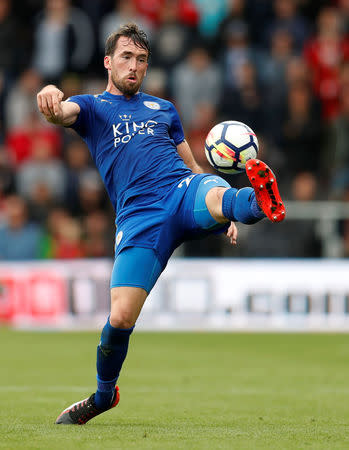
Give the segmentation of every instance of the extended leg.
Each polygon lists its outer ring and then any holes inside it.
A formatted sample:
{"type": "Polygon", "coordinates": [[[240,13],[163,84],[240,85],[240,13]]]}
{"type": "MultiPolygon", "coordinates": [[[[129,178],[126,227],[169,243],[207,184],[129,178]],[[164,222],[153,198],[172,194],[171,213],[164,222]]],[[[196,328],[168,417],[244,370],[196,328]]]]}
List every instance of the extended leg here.
{"type": "Polygon", "coordinates": [[[273,222],[281,222],[285,217],[286,211],[278,190],[276,178],[271,169],[262,161],[253,159],[247,162],[246,167],[246,171],[253,188],[247,187],[239,190],[232,188],[217,187],[210,190],[206,196],[206,205],[211,215],[217,222],[222,223],[226,220],[237,221],[247,224],[253,224],[266,216],[273,222]]]}
{"type": "Polygon", "coordinates": [[[224,223],[228,221],[238,221],[245,224],[253,224],[265,217],[265,215],[258,206],[253,189],[248,187],[238,190],[234,188],[228,188],[218,187],[210,190],[206,196],[206,201],[207,209],[215,220],[219,223],[224,223]]]}
{"type": "Polygon", "coordinates": [[[228,183],[219,176],[213,175],[202,179],[197,189],[194,206],[194,218],[197,225],[204,230],[215,230],[219,229],[219,224],[225,224],[230,221],[237,221],[248,224],[253,223],[265,217],[258,206],[255,197],[254,192],[252,188],[244,188],[239,190],[230,187],[228,183]]]}

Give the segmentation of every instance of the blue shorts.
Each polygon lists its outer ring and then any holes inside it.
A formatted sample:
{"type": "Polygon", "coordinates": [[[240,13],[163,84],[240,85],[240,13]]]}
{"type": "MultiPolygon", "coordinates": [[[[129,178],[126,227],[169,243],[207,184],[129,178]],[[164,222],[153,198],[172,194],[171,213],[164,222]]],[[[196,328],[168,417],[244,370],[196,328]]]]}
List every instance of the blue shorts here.
{"type": "Polygon", "coordinates": [[[218,224],[209,212],[205,201],[207,193],[214,187],[225,187],[230,188],[231,186],[223,179],[218,176],[207,176],[201,179],[196,192],[193,211],[194,215],[194,219],[197,225],[204,230],[222,229],[222,224],[218,224]]]}
{"type": "Polygon", "coordinates": [[[173,186],[165,198],[150,205],[140,205],[134,209],[133,213],[123,221],[117,222],[117,229],[115,251],[115,261],[112,273],[110,287],[129,286],[140,287],[149,292],[165,267],[170,256],[176,247],[186,240],[201,237],[214,232],[224,232],[230,224],[218,224],[210,214],[206,206],[205,199],[207,192],[214,187],[231,187],[228,183],[218,176],[205,174],[197,175],[193,174],[173,186]]]}
{"type": "Polygon", "coordinates": [[[115,259],[111,277],[110,288],[125,286],[136,287],[142,288],[149,293],[155,284],[162,271],[162,267],[153,249],[134,247],[128,247],[121,252],[115,259]]]}

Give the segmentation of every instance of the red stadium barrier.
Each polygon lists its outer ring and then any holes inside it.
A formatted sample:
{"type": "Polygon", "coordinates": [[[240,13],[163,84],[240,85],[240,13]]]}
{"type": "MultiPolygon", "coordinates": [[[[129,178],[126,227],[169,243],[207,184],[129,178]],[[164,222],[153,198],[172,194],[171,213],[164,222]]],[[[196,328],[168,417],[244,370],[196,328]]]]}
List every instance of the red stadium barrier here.
{"type": "Polygon", "coordinates": [[[29,269],[24,273],[15,271],[11,273],[0,273],[0,322],[11,323],[16,323],[17,321],[26,322],[32,324],[43,322],[47,324],[54,322],[63,317],[68,313],[68,297],[67,280],[61,275],[45,270],[29,269]]]}

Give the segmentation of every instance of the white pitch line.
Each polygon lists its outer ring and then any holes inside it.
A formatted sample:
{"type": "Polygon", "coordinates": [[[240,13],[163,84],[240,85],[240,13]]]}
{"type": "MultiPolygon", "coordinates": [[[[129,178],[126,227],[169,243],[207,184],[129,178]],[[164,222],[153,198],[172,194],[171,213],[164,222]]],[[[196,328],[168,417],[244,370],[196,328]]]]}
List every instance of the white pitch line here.
{"type": "Polygon", "coordinates": [[[26,386],[6,385],[0,385],[0,392],[29,392],[33,390],[37,391],[46,392],[83,392],[92,390],[94,389],[90,387],[68,386],[49,386],[45,387],[32,385],[33,386],[26,386]]]}
{"type": "MultiPolygon", "coordinates": [[[[65,386],[61,385],[43,386],[29,385],[25,386],[15,385],[0,385],[0,392],[29,392],[35,390],[35,392],[60,393],[64,392],[65,393],[73,392],[80,393],[86,393],[93,392],[95,388],[94,386],[65,386]]],[[[211,391],[217,394],[246,395],[294,395],[299,394],[300,390],[294,389],[283,389],[281,386],[280,389],[252,388],[232,387],[230,390],[211,389],[211,391]]],[[[152,388],[144,386],[137,386],[124,388],[120,387],[124,391],[129,390],[138,393],[172,393],[193,394],[202,393],[202,389],[188,388],[178,388],[158,387],[152,388]]],[[[311,390],[307,390],[307,392],[302,392],[303,397],[308,395],[312,396],[319,392],[324,393],[347,395],[349,394],[349,387],[337,388],[339,387],[321,386],[315,387],[313,386],[311,390]]]]}

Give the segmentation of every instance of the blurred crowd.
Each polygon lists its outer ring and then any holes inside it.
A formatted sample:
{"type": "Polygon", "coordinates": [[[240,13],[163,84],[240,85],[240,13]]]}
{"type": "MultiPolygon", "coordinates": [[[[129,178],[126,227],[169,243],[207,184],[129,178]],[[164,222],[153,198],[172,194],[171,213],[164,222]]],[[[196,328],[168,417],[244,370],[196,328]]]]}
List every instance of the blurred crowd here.
{"type": "MultiPolygon", "coordinates": [[[[40,117],[36,105],[36,94],[45,84],[55,83],[68,97],[75,94],[103,92],[107,83],[103,65],[105,38],[123,23],[134,21],[148,33],[152,48],[150,67],[142,90],[173,101],[179,111],[188,141],[198,162],[207,172],[213,172],[204,155],[204,141],[209,129],[221,120],[237,120],[247,123],[257,133],[260,144],[260,157],[270,163],[279,176],[281,192],[286,199],[300,201],[335,199],[349,201],[349,0],[28,0],[0,0],[0,260],[50,258],[111,257],[113,253],[115,231],[113,211],[85,144],[72,130],[51,126],[40,117]]],[[[287,221],[277,228],[263,221],[244,239],[246,233],[243,228],[239,250],[229,248],[221,237],[186,244],[181,250],[188,256],[276,256],[315,257],[321,255],[321,244],[316,235],[316,224],[311,221],[287,221]]],[[[342,256],[349,255],[349,228],[345,223],[340,226],[345,245],[342,256]]],[[[245,175],[226,177],[230,183],[239,187],[248,184],[245,175]]]]}

